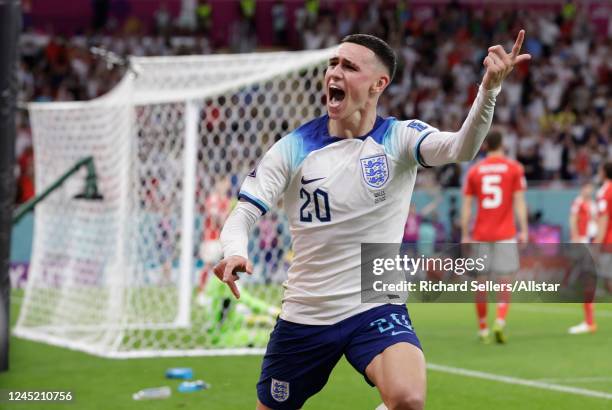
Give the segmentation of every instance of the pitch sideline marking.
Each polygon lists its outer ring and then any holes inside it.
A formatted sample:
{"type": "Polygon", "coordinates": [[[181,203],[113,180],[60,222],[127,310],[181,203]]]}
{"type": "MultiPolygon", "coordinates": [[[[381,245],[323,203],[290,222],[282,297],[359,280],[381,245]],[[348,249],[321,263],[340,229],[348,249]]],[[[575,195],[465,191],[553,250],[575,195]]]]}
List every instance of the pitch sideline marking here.
{"type": "Polygon", "coordinates": [[[594,376],[592,377],[580,377],[558,378],[548,378],[536,379],[537,381],[553,383],[580,383],[601,382],[605,382],[612,381],[612,377],[604,376],[594,376]]]}
{"type": "Polygon", "coordinates": [[[505,383],[554,391],[591,397],[600,398],[608,400],[612,400],[612,393],[598,391],[575,387],[567,386],[539,381],[524,379],[508,376],[499,375],[485,372],[428,363],[427,368],[434,371],[470,377],[496,381],[505,383]]]}

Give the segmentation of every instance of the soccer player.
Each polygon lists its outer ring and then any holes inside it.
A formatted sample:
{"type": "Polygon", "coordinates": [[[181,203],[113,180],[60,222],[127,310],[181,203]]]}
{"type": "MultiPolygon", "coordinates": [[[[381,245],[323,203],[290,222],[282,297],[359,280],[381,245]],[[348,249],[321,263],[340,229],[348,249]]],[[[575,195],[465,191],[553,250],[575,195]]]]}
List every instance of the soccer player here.
{"type": "Polygon", "coordinates": [[[596,198],[598,213],[598,233],[594,242],[601,245],[599,260],[599,268],[598,272],[605,280],[605,286],[608,292],[612,292],[612,161],[609,160],[603,164],[600,170],[604,183],[597,193],[596,198]]]}
{"type": "MultiPolygon", "coordinates": [[[[479,254],[489,255],[487,275],[498,275],[497,280],[502,282],[507,281],[507,275],[515,273],[519,267],[519,256],[515,242],[517,234],[514,218],[514,211],[517,215],[519,224],[518,240],[526,243],[528,234],[527,211],[524,195],[526,184],[523,168],[519,163],[505,156],[502,141],[501,131],[491,131],[486,140],[487,157],[472,166],[467,175],[464,189],[461,224],[463,243],[475,242],[482,243],[477,245],[479,254]],[[477,213],[471,238],[469,234],[469,227],[473,198],[477,200],[477,213]]],[[[498,294],[497,315],[493,329],[496,341],[501,344],[507,342],[504,331],[510,300],[510,292],[503,291],[498,294]]],[[[476,292],[476,307],[479,329],[479,337],[484,344],[489,342],[489,330],[487,322],[487,299],[486,292],[476,292]]]]}
{"type": "Polygon", "coordinates": [[[453,162],[472,160],[490,127],[496,98],[504,79],[516,64],[530,58],[528,54],[518,55],[525,35],[521,29],[510,54],[498,45],[490,48],[484,61],[485,73],[479,91],[466,120],[458,132],[442,132],[418,120],[403,121],[376,116],[378,98],[392,80],[396,69],[396,55],[385,42],[374,36],[358,34],[345,37],[330,59],[324,78],[327,114],[304,124],[274,144],[244,181],[239,194],[241,200],[224,225],[221,238],[225,258],[215,267],[215,274],[228,285],[236,297],[240,297],[237,272],[253,272],[247,253],[248,233],[259,217],[275,205],[281,194],[293,238],[294,258],[288,272],[281,313],[268,344],[257,389],[257,409],[300,409],[307,399],[322,389],[336,363],[344,355],[369,384],[377,387],[386,406],[391,409],[420,409],[424,407],[426,384],[425,360],[404,304],[361,304],[360,243],[400,243],[418,166],[435,166],[453,162]]]}
{"type": "MultiPolygon", "coordinates": [[[[579,195],[573,202],[570,211],[569,223],[570,231],[570,239],[572,243],[580,243],[587,244],[591,242],[592,237],[589,231],[592,225],[594,213],[596,212],[594,203],[592,199],[593,191],[593,186],[591,182],[586,182],[581,188],[579,195]]],[[[577,325],[573,326],[568,329],[568,333],[573,334],[580,334],[589,332],[594,333],[597,327],[594,321],[594,304],[592,301],[592,294],[585,294],[586,300],[583,305],[585,320],[577,325]]]]}

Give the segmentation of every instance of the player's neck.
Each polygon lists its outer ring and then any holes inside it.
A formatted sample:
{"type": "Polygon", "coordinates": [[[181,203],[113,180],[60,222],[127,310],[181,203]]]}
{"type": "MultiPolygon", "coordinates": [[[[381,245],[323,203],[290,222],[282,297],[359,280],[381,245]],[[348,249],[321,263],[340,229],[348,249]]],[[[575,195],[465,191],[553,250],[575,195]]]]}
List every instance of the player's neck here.
{"type": "Polygon", "coordinates": [[[372,130],[376,121],[376,110],[365,110],[363,111],[357,111],[349,117],[344,119],[329,119],[328,124],[328,129],[330,136],[341,138],[354,138],[363,136],[372,130]]]}
{"type": "Polygon", "coordinates": [[[491,151],[487,153],[487,157],[503,157],[505,156],[503,151],[499,150],[495,150],[497,151],[491,151]]]}

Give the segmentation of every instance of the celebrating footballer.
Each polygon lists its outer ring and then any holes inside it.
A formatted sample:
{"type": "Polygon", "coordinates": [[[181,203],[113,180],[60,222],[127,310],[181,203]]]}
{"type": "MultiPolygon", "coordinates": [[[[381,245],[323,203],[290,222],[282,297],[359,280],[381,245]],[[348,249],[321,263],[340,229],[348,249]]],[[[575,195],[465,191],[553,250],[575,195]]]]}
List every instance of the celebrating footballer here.
{"type": "Polygon", "coordinates": [[[530,58],[529,54],[519,54],[526,33],[521,30],[511,51],[507,52],[499,45],[490,47],[484,62],[485,72],[476,98],[461,128],[454,132],[441,131],[421,121],[384,118],[377,115],[378,99],[393,79],[396,69],[396,54],[383,40],[367,34],[353,34],[344,38],[329,61],[324,80],[327,114],[303,124],[275,143],[244,181],[239,192],[240,201],[225,223],[221,236],[224,258],[213,270],[239,299],[238,272],[252,273],[247,251],[249,230],[282,196],[291,231],[295,256],[288,272],[281,312],[268,343],[257,388],[257,409],[297,409],[324,387],[333,368],[343,355],[371,386],[376,386],[387,409],[423,409],[426,395],[426,370],[424,354],[405,304],[364,304],[360,297],[360,243],[400,243],[418,168],[473,160],[491,126],[496,99],[503,82],[515,65],[530,58]]]}

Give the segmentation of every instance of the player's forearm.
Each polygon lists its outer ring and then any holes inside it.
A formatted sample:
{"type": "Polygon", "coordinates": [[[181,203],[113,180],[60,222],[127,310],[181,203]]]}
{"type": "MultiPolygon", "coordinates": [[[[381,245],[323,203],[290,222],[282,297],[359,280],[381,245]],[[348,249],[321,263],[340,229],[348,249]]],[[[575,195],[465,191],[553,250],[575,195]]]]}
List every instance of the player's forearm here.
{"type": "Polygon", "coordinates": [[[528,233],[528,217],[526,201],[524,200],[524,196],[520,200],[516,201],[515,210],[518,217],[519,227],[519,231],[524,233],[528,233]]]}
{"type": "Polygon", "coordinates": [[[573,213],[570,217],[569,221],[570,237],[573,240],[578,237],[578,234],[576,217],[573,213]]]}
{"type": "Polygon", "coordinates": [[[594,242],[599,244],[604,242],[603,241],[606,233],[607,232],[608,218],[607,216],[601,216],[598,218],[598,222],[597,226],[598,230],[594,242]]]}
{"type": "Polygon", "coordinates": [[[248,259],[248,238],[250,230],[260,216],[260,212],[256,207],[249,203],[240,201],[225,222],[220,238],[223,248],[223,252],[225,257],[237,255],[248,259]]]}
{"type": "Polygon", "coordinates": [[[434,166],[455,162],[468,161],[472,160],[478,152],[490,128],[493,117],[496,97],[502,87],[491,90],[486,90],[481,86],[469,113],[460,130],[456,132],[434,132],[426,137],[420,145],[420,153],[427,165],[434,166]]]}

